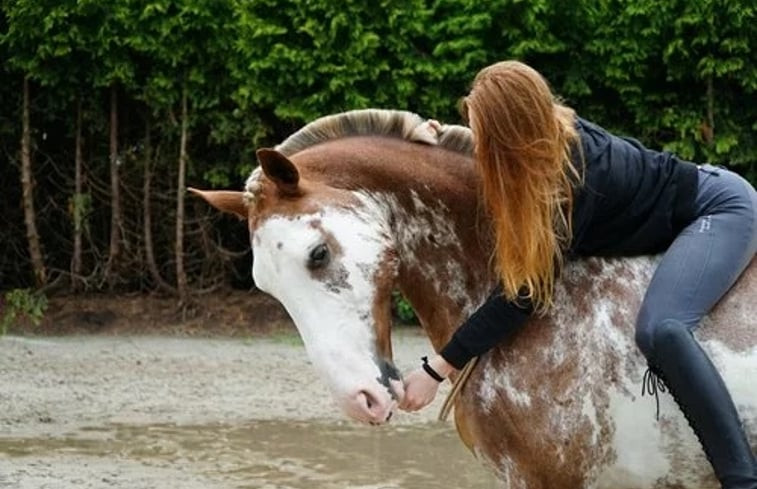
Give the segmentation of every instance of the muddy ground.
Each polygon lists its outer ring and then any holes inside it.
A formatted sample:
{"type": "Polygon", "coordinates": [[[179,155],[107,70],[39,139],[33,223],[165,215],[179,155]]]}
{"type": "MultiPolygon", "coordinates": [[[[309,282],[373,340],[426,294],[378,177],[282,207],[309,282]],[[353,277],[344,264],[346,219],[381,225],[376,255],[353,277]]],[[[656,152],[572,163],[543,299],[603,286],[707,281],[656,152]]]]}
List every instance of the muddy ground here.
{"type": "MultiPolygon", "coordinates": [[[[452,424],[435,422],[443,395],[422,413],[398,413],[389,427],[373,428],[358,426],[343,419],[310,366],[298,337],[283,322],[264,335],[252,330],[235,338],[174,337],[129,335],[7,336],[0,338],[0,487],[5,488],[251,488],[280,489],[356,487],[371,488],[493,487],[493,479],[458,441],[452,424]]],[[[396,362],[402,370],[410,369],[431,347],[418,330],[403,328],[394,336],[396,362]]]]}

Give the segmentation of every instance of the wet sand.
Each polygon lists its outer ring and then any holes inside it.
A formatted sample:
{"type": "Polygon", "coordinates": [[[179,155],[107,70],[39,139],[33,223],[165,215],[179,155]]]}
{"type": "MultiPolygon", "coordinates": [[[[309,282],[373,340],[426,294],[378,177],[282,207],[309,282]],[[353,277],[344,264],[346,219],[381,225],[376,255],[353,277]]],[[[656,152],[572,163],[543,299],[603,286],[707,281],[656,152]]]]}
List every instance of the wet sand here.
{"type": "MultiPolygon", "coordinates": [[[[315,375],[296,336],[286,335],[265,339],[192,339],[188,338],[76,336],[59,338],[0,337],[0,487],[43,488],[253,488],[280,489],[356,487],[371,488],[494,487],[494,480],[458,439],[452,423],[435,422],[443,395],[421,413],[397,413],[389,426],[370,428],[347,421],[336,408],[323,385],[315,375]]],[[[396,363],[403,372],[417,364],[419,357],[431,349],[426,339],[412,331],[401,331],[394,340],[396,363]]]]}

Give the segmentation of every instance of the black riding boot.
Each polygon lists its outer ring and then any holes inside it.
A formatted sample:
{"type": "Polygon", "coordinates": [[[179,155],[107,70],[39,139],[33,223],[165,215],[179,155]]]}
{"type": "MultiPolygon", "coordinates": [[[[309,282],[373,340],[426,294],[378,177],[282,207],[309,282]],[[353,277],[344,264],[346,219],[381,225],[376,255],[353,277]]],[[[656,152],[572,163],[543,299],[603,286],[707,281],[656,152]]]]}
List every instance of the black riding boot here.
{"type": "Polygon", "coordinates": [[[654,331],[654,357],[650,363],[650,368],[657,373],[667,386],[699,439],[723,489],[757,489],[757,464],[729,393],[719,373],[693,336],[684,325],[673,321],[665,321],[654,331]]]}

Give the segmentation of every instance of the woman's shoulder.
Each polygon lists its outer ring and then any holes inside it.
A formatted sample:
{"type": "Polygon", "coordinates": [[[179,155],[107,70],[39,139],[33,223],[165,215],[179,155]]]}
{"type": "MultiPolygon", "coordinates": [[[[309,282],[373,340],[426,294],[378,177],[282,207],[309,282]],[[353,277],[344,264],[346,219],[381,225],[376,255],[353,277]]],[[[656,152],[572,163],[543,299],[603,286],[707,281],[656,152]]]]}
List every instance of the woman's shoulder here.
{"type": "Polygon", "coordinates": [[[587,163],[592,161],[599,155],[605,152],[612,141],[610,133],[603,128],[596,124],[587,120],[577,116],[575,124],[581,143],[583,158],[587,163]]]}
{"type": "Polygon", "coordinates": [[[613,145],[623,147],[630,147],[637,151],[659,153],[659,151],[655,151],[648,148],[636,138],[623,135],[614,134],[603,127],[597,124],[577,116],[576,121],[576,127],[581,138],[585,141],[597,147],[605,147],[609,145],[613,145]]]}
{"type": "Polygon", "coordinates": [[[612,157],[612,164],[629,163],[637,164],[652,158],[656,158],[663,153],[648,148],[635,138],[615,135],[606,129],[593,122],[577,117],[576,126],[581,140],[584,153],[584,158],[587,163],[591,162],[603,156],[612,157]]]}

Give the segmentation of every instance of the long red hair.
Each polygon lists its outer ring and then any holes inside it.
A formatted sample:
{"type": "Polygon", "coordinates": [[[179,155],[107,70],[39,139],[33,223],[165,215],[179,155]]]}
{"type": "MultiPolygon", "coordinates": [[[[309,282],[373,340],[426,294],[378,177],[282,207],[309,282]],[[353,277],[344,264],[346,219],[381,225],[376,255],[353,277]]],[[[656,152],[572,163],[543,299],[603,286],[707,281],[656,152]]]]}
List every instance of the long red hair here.
{"type": "Polygon", "coordinates": [[[505,298],[513,300],[527,296],[538,310],[544,312],[551,304],[555,278],[562,264],[564,249],[569,244],[572,233],[573,184],[581,177],[571,160],[571,153],[578,140],[574,111],[560,103],[552,93],[546,81],[537,71],[518,61],[505,61],[486,67],[478,73],[468,96],[463,99],[462,110],[473,131],[477,165],[481,179],[483,198],[493,223],[495,267],[503,285],[505,298]]]}

